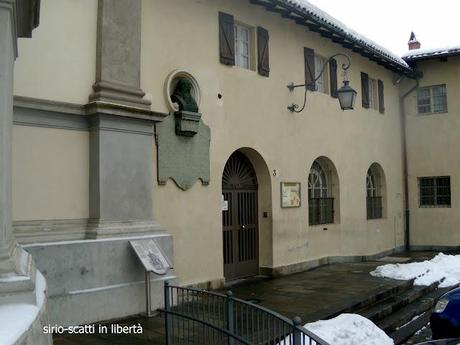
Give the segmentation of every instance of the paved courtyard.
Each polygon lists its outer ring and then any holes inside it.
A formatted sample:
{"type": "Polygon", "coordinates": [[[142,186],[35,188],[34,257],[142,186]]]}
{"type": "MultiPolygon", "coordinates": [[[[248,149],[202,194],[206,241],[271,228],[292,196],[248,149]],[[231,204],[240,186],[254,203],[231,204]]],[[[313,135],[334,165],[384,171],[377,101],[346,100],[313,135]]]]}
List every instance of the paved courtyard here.
{"type": "MultiPolygon", "coordinates": [[[[331,264],[304,272],[278,278],[258,278],[235,285],[230,288],[235,297],[252,301],[290,318],[299,315],[304,323],[309,322],[333,316],[352,307],[367,298],[372,298],[378,294],[391,288],[396,288],[405,282],[388,279],[374,277],[369,274],[374,268],[387,262],[380,261],[331,264]]],[[[158,316],[153,318],[135,317],[115,322],[124,325],[135,325],[140,324],[143,328],[143,334],[119,335],[107,335],[63,336],[55,337],[54,345],[104,345],[109,344],[116,345],[157,345],[164,344],[164,325],[162,317],[158,316]]],[[[400,254],[401,259],[421,260],[430,259],[436,253],[428,252],[416,252],[400,254]]],[[[399,260],[392,257],[389,261],[399,260]]]]}

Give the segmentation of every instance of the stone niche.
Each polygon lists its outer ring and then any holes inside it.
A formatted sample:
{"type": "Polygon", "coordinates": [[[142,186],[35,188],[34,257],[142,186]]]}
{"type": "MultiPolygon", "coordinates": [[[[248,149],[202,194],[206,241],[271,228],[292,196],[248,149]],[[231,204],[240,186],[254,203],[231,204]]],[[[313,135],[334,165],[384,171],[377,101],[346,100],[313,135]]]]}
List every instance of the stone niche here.
{"type": "Polygon", "coordinates": [[[197,134],[199,130],[201,115],[199,111],[201,96],[199,85],[197,81],[192,74],[184,70],[175,70],[167,77],[165,88],[166,97],[170,111],[174,113],[176,125],[176,135],[183,136],[193,136],[197,134]]]}
{"type": "Polygon", "coordinates": [[[165,185],[168,179],[172,179],[180,189],[186,190],[192,187],[197,180],[201,180],[203,185],[209,184],[210,168],[209,148],[210,144],[210,128],[202,121],[202,115],[199,111],[201,99],[201,93],[199,83],[190,72],[183,70],[176,70],[170,73],[165,83],[165,98],[171,113],[163,122],[156,124],[158,180],[159,185],[165,185]]]}

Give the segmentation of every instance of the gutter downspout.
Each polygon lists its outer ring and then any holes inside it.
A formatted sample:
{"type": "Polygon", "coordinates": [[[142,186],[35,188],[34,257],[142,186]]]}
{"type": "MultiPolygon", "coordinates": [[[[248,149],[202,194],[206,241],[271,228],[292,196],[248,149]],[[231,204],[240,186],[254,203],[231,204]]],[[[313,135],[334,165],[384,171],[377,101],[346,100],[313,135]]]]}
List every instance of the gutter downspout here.
{"type": "Polygon", "coordinates": [[[404,104],[405,98],[419,87],[419,79],[421,76],[418,72],[415,79],[416,84],[409,90],[400,97],[401,130],[403,167],[403,179],[404,197],[405,219],[405,248],[407,251],[410,250],[410,215],[409,198],[408,175],[407,148],[406,121],[406,116],[404,104]]]}

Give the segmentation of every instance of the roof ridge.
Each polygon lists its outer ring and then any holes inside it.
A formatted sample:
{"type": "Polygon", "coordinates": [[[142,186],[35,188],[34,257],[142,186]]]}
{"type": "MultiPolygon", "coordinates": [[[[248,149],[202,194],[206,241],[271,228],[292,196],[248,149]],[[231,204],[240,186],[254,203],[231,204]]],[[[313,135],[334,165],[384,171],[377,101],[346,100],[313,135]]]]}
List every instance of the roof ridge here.
{"type": "Polygon", "coordinates": [[[344,23],[318,7],[307,0],[277,0],[289,4],[290,4],[303,11],[305,11],[311,15],[343,32],[347,36],[364,44],[370,48],[389,58],[406,68],[409,68],[405,60],[401,56],[397,55],[373,40],[366,37],[355,30],[349,27],[344,23]]]}

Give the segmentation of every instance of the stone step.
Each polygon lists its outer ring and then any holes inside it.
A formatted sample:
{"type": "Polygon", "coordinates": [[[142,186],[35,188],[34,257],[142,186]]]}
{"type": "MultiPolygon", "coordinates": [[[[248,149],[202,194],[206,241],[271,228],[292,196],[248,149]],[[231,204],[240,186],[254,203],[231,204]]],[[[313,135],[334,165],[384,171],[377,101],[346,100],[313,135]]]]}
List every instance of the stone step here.
{"type": "MultiPolygon", "coordinates": [[[[423,302],[427,305],[432,305],[425,312],[412,316],[410,320],[395,327],[396,328],[392,331],[387,332],[394,341],[396,345],[402,343],[408,339],[419,330],[428,323],[431,315],[432,309],[439,298],[441,296],[452,288],[439,288],[432,291],[421,298],[419,302],[421,303],[423,302]]],[[[403,318],[399,321],[401,322],[408,319],[409,315],[405,315],[407,316],[403,318]]],[[[387,323],[390,324],[391,322],[387,323]]]]}
{"type": "Polygon", "coordinates": [[[424,296],[433,291],[438,287],[438,283],[434,283],[428,286],[414,286],[398,295],[392,296],[370,307],[365,308],[355,311],[355,313],[359,314],[375,322],[376,322],[394,313],[404,307],[410,304],[424,296]]]}
{"type": "Polygon", "coordinates": [[[390,334],[404,327],[408,327],[411,322],[416,320],[415,318],[427,311],[431,309],[435,304],[437,300],[441,295],[447,291],[446,289],[436,289],[425,295],[420,298],[412,303],[407,305],[396,312],[377,322],[376,324],[388,334],[390,334]]]}
{"type": "Polygon", "coordinates": [[[330,319],[339,315],[343,313],[355,313],[360,310],[364,310],[372,307],[380,303],[389,301],[394,298],[394,297],[404,293],[412,288],[414,279],[406,281],[402,281],[398,284],[394,286],[382,289],[378,289],[373,292],[370,292],[365,298],[361,298],[355,301],[351,301],[347,306],[338,310],[335,310],[322,319],[330,319]]]}

